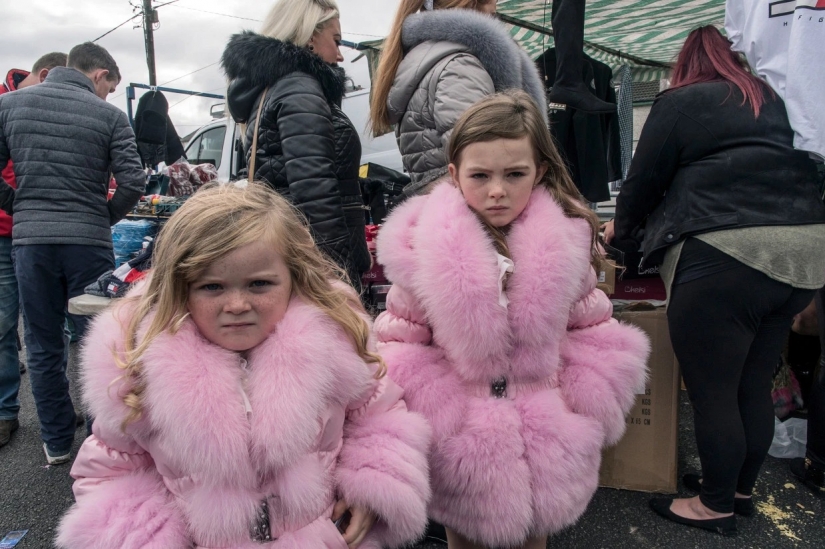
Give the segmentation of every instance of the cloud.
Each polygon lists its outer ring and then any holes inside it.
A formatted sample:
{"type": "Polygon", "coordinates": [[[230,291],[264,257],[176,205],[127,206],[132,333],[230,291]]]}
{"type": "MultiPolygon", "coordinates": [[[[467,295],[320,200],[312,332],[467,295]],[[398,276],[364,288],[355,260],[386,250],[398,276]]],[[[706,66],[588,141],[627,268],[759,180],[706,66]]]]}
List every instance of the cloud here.
{"type": "MultiPolygon", "coordinates": [[[[218,64],[188,76],[178,78],[218,61],[229,36],[244,29],[256,29],[259,23],[238,18],[262,19],[272,3],[258,0],[181,0],[176,4],[158,8],[160,26],[154,33],[157,78],[159,85],[173,80],[168,87],[221,94],[227,84],[218,64]]],[[[74,45],[97,37],[119,24],[135,13],[129,0],[75,0],[60,2],[53,0],[28,0],[21,2],[2,0],[4,5],[0,26],[0,77],[11,68],[29,69],[38,56],[51,51],[67,51],[74,45]]],[[[109,101],[126,110],[125,86],[130,82],[149,83],[142,29],[133,27],[141,22],[138,18],[101,39],[98,43],[107,49],[118,62],[124,81],[109,101]]],[[[345,38],[354,41],[368,40],[385,35],[389,28],[399,0],[338,0],[342,13],[341,23],[345,38]]],[[[170,115],[181,136],[209,121],[209,107],[218,100],[167,94],[171,107],[170,115]]],[[[366,87],[368,83],[366,65],[363,59],[355,64],[345,63],[345,67],[358,84],[366,87]]],[[[349,62],[356,54],[345,50],[344,54],[349,62]]],[[[154,0],[155,6],[167,0],[154,0]]],[[[138,5],[140,0],[132,0],[132,4],[138,5]]]]}

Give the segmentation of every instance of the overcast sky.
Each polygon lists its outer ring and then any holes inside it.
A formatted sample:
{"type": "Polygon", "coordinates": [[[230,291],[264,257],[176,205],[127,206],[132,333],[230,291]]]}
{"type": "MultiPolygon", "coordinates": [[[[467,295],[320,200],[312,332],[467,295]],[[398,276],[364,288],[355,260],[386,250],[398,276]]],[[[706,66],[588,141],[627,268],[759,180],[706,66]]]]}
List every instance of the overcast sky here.
{"type": "MultiPolygon", "coordinates": [[[[159,8],[160,27],[154,32],[157,77],[159,86],[168,83],[168,87],[221,94],[225,89],[225,80],[217,62],[230,35],[245,29],[257,30],[266,12],[274,2],[263,0],[180,0],[159,8]],[[202,68],[206,68],[188,76],[184,75],[202,68]]],[[[141,0],[105,0],[0,0],[0,73],[3,78],[8,70],[14,68],[29,70],[40,55],[53,51],[68,51],[73,45],[96,38],[138,12],[132,9],[141,0]]],[[[124,82],[108,100],[126,110],[125,86],[130,82],[149,84],[142,28],[133,28],[141,22],[138,18],[97,41],[117,60],[124,82]]],[[[385,36],[399,0],[337,0],[342,12],[342,27],[345,39],[357,42],[385,36]]],[[[170,104],[170,115],[182,136],[210,120],[208,110],[215,100],[167,94],[170,104]]],[[[365,62],[348,63],[358,54],[342,49],[347,60],[344,65],[359,85],[366,85],[368,79],[365,62]]],[[[153,0],[156,7],[170,0],[153,0]]]]}

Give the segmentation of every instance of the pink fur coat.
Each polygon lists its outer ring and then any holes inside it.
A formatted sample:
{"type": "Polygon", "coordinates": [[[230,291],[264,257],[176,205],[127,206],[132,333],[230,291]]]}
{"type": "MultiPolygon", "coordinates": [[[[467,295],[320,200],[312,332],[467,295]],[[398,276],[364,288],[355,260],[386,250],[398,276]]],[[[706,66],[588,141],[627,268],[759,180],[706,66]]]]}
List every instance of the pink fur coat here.
{"type": "Polygon", "coordinates": [[[95,420],[92,435],[84,442],[71,471],[76,502],[61,522],[56,545],[62,548],[108,549],[245,548],[302,549],[311,548],[344,549],[348,547],[329,518],[336,496],[377,513],[378,521],[361,547],[368,549],[406,544],[423,535],[430,492],[426,457],[431,431],[422,417],[406,410],[401,389],[386,377],[378,381],[338,326],[320,310],[294,297],[275,333],[250,352],[245,368],[238,354],[206,342],[189,319],[175,335],[161,334],[144,354],[143,418],[120,430],[128,411],[122,400],[127,388],[113,355],[123,348],[122,326],[129,314],[125,305],[96,318],[83,349],[83,398],[95,420]],[[265,545],[250,541],[250,533],[263,500],[267,502],[274,541],[265,545]]]}
{"type": "Polygon", "coordinates": [[[407,405],[430,420],[434,438],[429,460],[433,495],[429,516],[472,540],[490,546],[516,546],[529,537],[554,533],[576,522],[596,490],[602,447],[617,442],[624,432],[625,415],[635,401],[636,390],[644,387],[649,342],[641,331],[611,319],[612,304],[595,285],[595,273],[589,263],[590,229],[584,220],[567,218],[545,188],[536,188],[525,211],[510,227],[508,242],[515,267],[507,285],[508,307],[499,304],[499,269],[493,242],[456,187],[443,182],[429,195],[410,199],[392,214],[378,236],[378,258],[394,285],[387,298],[387,310],[374,323],[380,350],[390,369],[390,376],[404,388],[407,405]]]}

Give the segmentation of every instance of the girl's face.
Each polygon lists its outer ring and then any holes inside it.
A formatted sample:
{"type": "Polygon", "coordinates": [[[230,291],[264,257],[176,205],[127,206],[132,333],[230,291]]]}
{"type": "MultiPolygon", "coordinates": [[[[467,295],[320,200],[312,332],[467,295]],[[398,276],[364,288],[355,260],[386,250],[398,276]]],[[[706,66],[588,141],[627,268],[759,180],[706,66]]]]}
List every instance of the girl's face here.
{"type": "Polygon", "coordinates": [[[342,33],[339,19],[332,19],[324,26],[323,30],[315,32],[310,40],[309,44],[315,54],[328,64],[335,64],[345,61],[340,51],[340,43],[342,39],[342,33]]]}
{"type": "Polygon", "coordinates": [[[286,314],[292,291],[291,279],[287,265],[270,241],[262,241],[246,245],[230,252],[208,267],[203,274],[189,285],[188,310],[192,319],[202,335],[211,342],[225,349],[241,352],[254,348],[267,338],[286,314]]]}
{"type": "Polygon", "coordinates": [[[499,139],[487,142],[478,142],[467,146],[460,154],[460,165],[450,164],[449,171],[454,183],[461,191],[469,206],[489,224],[495,227],[504,227],[508,225],[520,215],[528,203],[532,190],[541,179],[546,171],[546,166],[537,166],[531,139],[526,136],[519,139],[499,139]]]}

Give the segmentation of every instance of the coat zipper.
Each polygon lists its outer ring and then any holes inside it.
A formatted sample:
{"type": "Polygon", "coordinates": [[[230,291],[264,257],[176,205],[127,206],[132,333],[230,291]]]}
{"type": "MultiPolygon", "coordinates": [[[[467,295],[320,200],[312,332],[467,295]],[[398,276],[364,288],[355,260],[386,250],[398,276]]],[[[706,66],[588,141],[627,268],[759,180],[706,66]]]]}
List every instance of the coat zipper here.
{"type": "Polygon", "coordinates": [[[246,413],[247,421],[251,422],[252,407],[245,388],[248,376],[248,363],[246,359],[240,357],[240,363],[242,375],[240,382],[240,390],[243,400],[244,408],[246,413]]]}
{"type": "Polygon", "coordinates": [[[371,207],[366,205],[360,204],[350,204],[346,205],[343,205],[343,209],[346,210],[356,209],[365,210],[371,210],[371,207]]]}
{"type": "MultiPolygon", "coordinates": [[[[254,541],[260,543],[268,543],[273,541],[270,519],[270,512],[267,498],[263,498],[256,513],[256,522],[252,526],[250,533],[250,538],[254,541]]],[[[240,381],[240,389],[246,414],[247,420],[251,425],[252,406],[245,387],[248,377],[249,372],[248,361],[241,357],[240,363],[242,375],[240,381]]]]}

